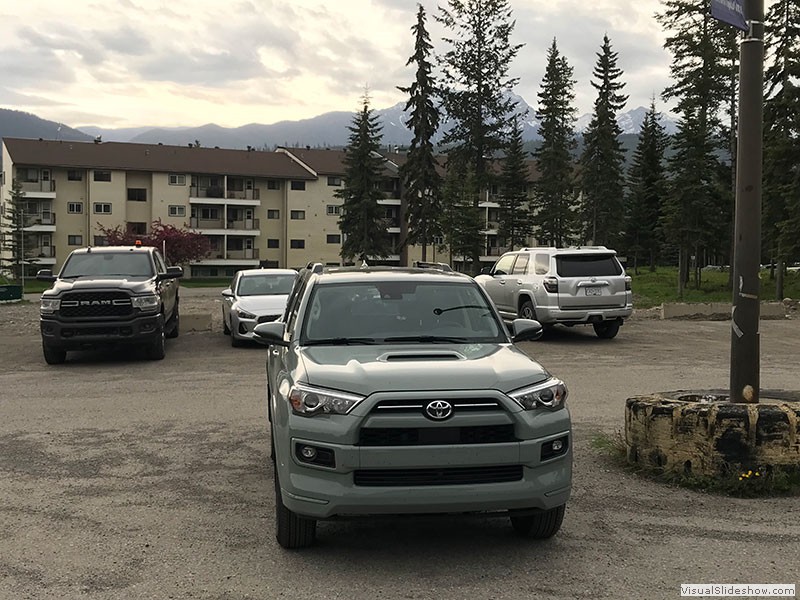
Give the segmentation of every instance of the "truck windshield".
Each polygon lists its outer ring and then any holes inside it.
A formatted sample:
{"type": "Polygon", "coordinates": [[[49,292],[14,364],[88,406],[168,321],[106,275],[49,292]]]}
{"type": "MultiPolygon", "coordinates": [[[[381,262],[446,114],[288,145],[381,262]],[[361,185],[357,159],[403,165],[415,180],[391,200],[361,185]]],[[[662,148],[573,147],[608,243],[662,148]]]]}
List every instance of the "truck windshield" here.
{"type": "Polygon", "coordinates": [[[155,274],[148,254],[143,253],[125,252],[112,253],[98,253],[73,254],[67,261],[60,274],[60,278],[72,278],[84,276],[133,277],[151,277],[155,274]]]}

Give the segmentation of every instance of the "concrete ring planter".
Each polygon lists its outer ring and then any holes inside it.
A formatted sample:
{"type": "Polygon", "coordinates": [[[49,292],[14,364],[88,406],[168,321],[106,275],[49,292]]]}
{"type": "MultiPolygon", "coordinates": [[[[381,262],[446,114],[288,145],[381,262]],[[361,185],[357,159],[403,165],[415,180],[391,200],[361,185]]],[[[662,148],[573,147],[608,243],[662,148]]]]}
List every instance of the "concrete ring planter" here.
{"type": "Polygon", "coordinates": [[[729,476],[733,469],[784,467],[800,468],[800,392],[761,390],[759,404],[729,403],[727,392],[713,390],[709,391],[679,391],[627,398],[625,417],[625,442],[628,462],[650,470],[715,477],[729,476]]]}

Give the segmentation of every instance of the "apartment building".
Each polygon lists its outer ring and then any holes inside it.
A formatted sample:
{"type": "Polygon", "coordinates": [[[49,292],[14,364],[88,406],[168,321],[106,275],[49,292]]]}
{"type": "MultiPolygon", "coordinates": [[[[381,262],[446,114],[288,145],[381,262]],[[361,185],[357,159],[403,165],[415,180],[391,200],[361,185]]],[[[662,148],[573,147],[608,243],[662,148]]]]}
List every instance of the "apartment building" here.
{"type": "MultiPolygon", "coordinates": [[[[186,268],[188,277],[230,277],[237,269],[257,267],[300,267],[311,261],[340,266],[342,234],[338,224],[342,203],[334,194],[344,183],[343,150],[282,147],[273,152],[108,142],[83,142],[5,138],[2,144],[2,173],[0,177],[0,202],[9,203],[12,180],[20,181],[24,195],[24,222],[29,258],[28,275],[41,268],[58,269],[73,248],[106,243],[100,228],[124,227],[135,233],[146,233],[153,220],[191,229],[210,238],[211,254],[186,268]]],[[[422,258],[420,247],[401,248],[404,235],[399,169],[405,157],[399,154],[385,154],[382,204],[396,251],[376,264],[407,265],[422,258]]],[[[489,189],[480,203],[486,218],[486,252],[480,262],[490,265],[505,249],[497,241],[497,202],[489,189]]],[[[427,260],[460,264],[462,259],[443,251],[443,240],[428,247],[427,260]]],[[[8,236],[8,220],[0,219],[0,230],[8,236]]]]}

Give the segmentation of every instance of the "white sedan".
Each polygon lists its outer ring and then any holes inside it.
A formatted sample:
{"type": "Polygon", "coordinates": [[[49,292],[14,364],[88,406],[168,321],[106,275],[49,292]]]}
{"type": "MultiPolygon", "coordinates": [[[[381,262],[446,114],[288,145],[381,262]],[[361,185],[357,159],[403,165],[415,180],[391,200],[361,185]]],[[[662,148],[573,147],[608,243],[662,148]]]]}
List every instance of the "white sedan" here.
{"type": "Polygon", "coordinates": [[[240,270],[235,274],[230,288],[223,290],[223,329],[225,334],[230,335],[232,347],[240,346],[243,341],[253,339],[253,329],[256,324],[276,320],[284,311],[288,297],[298,272],[292,269],[259,269],[240,270]]]}

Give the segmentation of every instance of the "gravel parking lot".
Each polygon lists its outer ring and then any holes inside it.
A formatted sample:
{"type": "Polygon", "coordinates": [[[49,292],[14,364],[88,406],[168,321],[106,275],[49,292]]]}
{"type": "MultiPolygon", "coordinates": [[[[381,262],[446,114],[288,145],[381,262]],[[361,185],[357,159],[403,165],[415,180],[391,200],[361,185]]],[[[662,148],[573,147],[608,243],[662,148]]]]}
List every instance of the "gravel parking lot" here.
{"type": "MultiPolygon", "coordinates": [[[[575,429],[575,482],[563,528],[553,540],[537,543],[516,538],[506,519],[452,517],[383,519],[321,523],[317,547],[296,553],[280,550],[273,536],[274,505],[264,393],[263,347],[232,348],[221,332],[219,290],[182,290],[182,313],[211,313],[214,330],[168,340],[166,360],[153,362],[128,353],[71,353],[66,364],[49,368],[42,360],[35,302],[0,307],[0,599],[323,598],[372,599],[553,598],[679,598],[681,583],[800,583],[800,511],[797,498],[737,499],[707,495],[645,481],[612,465],[590,442],[599,432],[612,434],[622,428],[624,403],[628,396],[666,390],[727,388],[729,373],[730,323],[723,321],[664,321],[636,316],[610,342],[597,339],[589,328],[557,329],[541,341],[522,346],[568,384],[575,429]]],[[[800,390],[800,318],[761,322],[762,388],[800,390]]]]}

